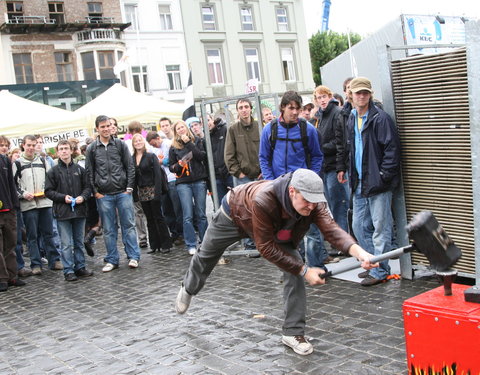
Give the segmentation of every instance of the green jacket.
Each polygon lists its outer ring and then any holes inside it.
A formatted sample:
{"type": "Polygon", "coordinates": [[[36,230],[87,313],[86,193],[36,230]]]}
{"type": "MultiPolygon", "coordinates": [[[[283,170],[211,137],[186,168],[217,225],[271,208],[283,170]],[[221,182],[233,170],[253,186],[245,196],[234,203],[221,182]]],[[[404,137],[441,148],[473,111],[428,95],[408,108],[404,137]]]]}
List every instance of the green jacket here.
{"type": "Polygon", "coordinates": [[[230,174],[238,178],[240,173],[244,173],[247,177],[253,180],[257,178],[261,172],[259,162],[260,131],[259,129],[258,122],[252,119],[251,123],[247,125],[240,121],[233,124],[228,129],[225,146],[225,163],[230,174]]]}

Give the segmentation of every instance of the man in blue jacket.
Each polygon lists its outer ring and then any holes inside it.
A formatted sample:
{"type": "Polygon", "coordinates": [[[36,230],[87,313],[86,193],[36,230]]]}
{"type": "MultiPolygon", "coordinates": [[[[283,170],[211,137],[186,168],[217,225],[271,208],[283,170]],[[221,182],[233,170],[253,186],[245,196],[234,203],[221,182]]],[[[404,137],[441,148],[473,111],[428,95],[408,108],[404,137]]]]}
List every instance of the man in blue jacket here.
{"type": "MultiPolygon", "coordinates": [[[[393,223],[391,207],[392,193],[400,180],[400,142],[396,127],[391,117],[373,103],[372,98],[373,91],[370,81],[362,76],[352,80],[350,84],[354,108],[347,123],[348,145],[350,152],[349,171],[351,188],[354,193],[353,200],[353,228],[355,236],[363,248],[374,255],[379,255],[391,250],[393,223]]],[[[361,284],[366,287],[381,283],[386,279],[390,272],[388,261],[383,261],[377,269],[359,274],[364,279],[361,284]]]]}
{"type": "Polygon", "coordinates": [[[323,155],[320,149],[318,133],[315,127],[299,116],[302,110],[302,99],[300,95],[294,91],[286,91],[282,98],[280,105],[280,110],[281,114],[279,118],[273,120],[264,127],[261,135],[259,157],[262,174],[264,179],[268,180],[272,180],[283,174],[294,171],[300,168],[304,168],[312,170],[318,174],[322,168],[323,155]]]}

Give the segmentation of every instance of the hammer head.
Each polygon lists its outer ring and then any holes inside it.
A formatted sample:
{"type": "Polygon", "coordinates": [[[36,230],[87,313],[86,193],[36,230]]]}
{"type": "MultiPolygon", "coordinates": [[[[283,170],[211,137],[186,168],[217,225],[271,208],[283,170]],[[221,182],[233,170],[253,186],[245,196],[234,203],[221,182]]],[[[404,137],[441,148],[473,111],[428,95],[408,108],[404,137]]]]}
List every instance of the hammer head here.
{"type": "Polygon", "coordinates": [[[429,262],[432,268],[438,271],[445,271],[458,261],[461,256],[461,250],[455,245],[453,241],[438,222],[432,212],[428,211],[422,211],[415,215],[407,226],[407,230],[409,237],[413,242],[418,251],[425,255],[429,262]]]}

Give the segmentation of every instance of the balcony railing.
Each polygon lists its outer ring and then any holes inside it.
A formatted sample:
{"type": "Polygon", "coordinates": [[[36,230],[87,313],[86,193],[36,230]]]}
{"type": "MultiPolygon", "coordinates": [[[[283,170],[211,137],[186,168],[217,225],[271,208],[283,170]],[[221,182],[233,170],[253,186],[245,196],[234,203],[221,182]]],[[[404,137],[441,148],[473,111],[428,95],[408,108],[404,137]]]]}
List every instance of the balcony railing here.
{"type": "Polygon", "coordinates": [[[12,16],[8,21],[8,23],[19,24],[55,24],[55,19],[49,19],[48,17],[44,16],[12,16]]]}
{"type": "Polygon", "coordinates": [[[86,17],[87,23],[114,23],[114,17],[93,16],[92,16],[88,16],[86,17]]]}
{"type": "Polygon", "coordinates": [[[86,30],[80,31],[76,33],[77,42],[81,42],[86,43],[90,42],[109,41],[115,41],[117,42],[121,40],[121,31],[116,29],[95,29],[91,30],[86,30]]]}

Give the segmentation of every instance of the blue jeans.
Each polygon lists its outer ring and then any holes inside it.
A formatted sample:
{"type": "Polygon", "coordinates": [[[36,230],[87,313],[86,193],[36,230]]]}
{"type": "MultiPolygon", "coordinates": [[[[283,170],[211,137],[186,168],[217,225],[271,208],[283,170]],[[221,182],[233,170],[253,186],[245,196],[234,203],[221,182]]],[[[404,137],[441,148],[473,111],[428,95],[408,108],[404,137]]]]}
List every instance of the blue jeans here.
{"type": "Polygon", "coordinates": [[[29,210],[22,213],[27,235],[27,244],[30,255],[31,267],[42,267],[41,258],[38,242],[39,235],[42,236],[49,267],[53,268],[55,262],[60,260],[59,254],[55,246],[53,230],[53,219],[51,206],[50,207],[42,208],[29,210]]]}
{"type": "Polygon", "coordinates": [[[23,218],[20,210],[16,210],[17,230],[17,239],[15,251],[16,251],[17,270],[22,270],[25,266],[25,264],[23,256],[23,247],[22,234],[22,230],[24,227],[23,218]]]}
{"type": "Polygon", "coordinates": [[[324,184],[325,195],[330,209],[332,214],[335,221],[344,231],[348,231],[347,214],[349,203],[349,198],[346,190],[344,184],[338,183],[337,174],[335,171],[331,171],[324,174],[323,180],[324,184]]]}
{"type": "Polygon", "coordinates": [[[97,206],[102,222],[104,233],[104,240],[107,253],[105,261],[115,265],[119,265],[119,253],[117,247],[118,230],[117,225],[117,210],[120,221],[120,225],[122,233],[122,239],[128,259],[140,260],[140,250],[138,245],[135,224],[135,219],[133,201],[132,195],[125,193],[119,193],[117,194],[106,194],[103,198],[97,199],[97,206]]]}
{"type": "Polygon", "coordinates": [[[193,223],[193,217],[195,216],[198,227],[200,241],[202,241],[208,225],[206,214],[206,195],[207,193],[206,182],[202,180],[191,183],[185,183],[177,184],[176,187],[181,203],[183,215],[183,231],[185,243],[188,247],[196,247],[197,243],[196,235],[193,223]]]}
{"type": "Polygon", "coordinates": [[[64,274],[73,273],[73,272],[85,267],[85,262],[84,247],[83,243],[86,218],[74,218],[76,219],[62,220],[56,220],[61,242],[61,250],[60,255],[64,268],[64,274]]]}
{"type": "MultiPolygon", "coordinates": [[[[256,180],[252,180],[246,176],[242,178],[233,177],[234,185],[235,186],[241,185],[244,184],[255,181],[256,180]]],[[[252,249],[256,248],[256,246],[252,238],[245,238],[243,239],[242,240],[243,244],[246,249],[252,249]]]]}
{"type": "Polygon", "coordinates": [[[216,176],[216,184],[217,190],[218,202],[220,203],[223,198],[227,193],[228,192],[228,188],[232,188],[233,186],[233,178],[230,174],[226,177],[216,176]]]}
{"type": "Polygon", "coordinates": [[[308,265],[312,267],[324,267],[324,260],[328,257],[328,253],[324,245],[324,239],[322,234],[317,226],[313,223],[312,223],[306,235],[307,239],[307,243],[306,256],[308,265]]]}
{"type": "MultiPolygon", "coordinates": [[[[366,198],[361,196],[361,186],[360,182],[353,196],[353,230],[360,246],[373,255],[378,256],[391,250],[392,238],[393,220],[391,207],[392,197],[392,192],[388,191],[366,198]]],[[[380,262],[380,267],[370,270],[370,275],[381,280],[385,279],[390,273],[390,268],[387,260],[380,262]]]]}

